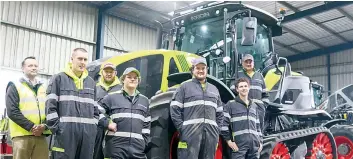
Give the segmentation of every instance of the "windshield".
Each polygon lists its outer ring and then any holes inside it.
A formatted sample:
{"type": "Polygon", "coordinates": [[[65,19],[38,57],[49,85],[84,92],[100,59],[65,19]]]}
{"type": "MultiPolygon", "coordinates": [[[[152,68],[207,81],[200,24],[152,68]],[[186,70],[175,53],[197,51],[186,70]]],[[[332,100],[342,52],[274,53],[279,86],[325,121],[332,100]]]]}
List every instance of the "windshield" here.
{"type": "MultiPolygon", "coordinates": [[[[223,30],[224,24],[223,17],[217,17],[215,18],[209,19],[199,22],[185,26],[185,33],[182,42],[181,50],[187,52],[192,53],[196,53],[211,49],[217,48],[218,47],[223,46],[223,41],[224,37],[223,30]]],[[[242,30],[242,19],[236,20],[237,26],[237,45],[238,53],[241,54],[249,53],[253,55],[255,60],[255,66],[256,70],[261,69],[265,54],[269,53],[271,49],[270,46],[268,29],[259,22],[257,28],[257,36],[256,43],[252,46],[241,46],[242,30]]],[[[227,38],[227,48],[230,49],[231,47],[231,38],[227,38]]]]}
{"type": "Polygon", "coordinates": [[[343,92],[345,96],[346,95],[352,102],[353,100],[353,85],[351,85],[347,87],[342,90],[342,94],[343,92]]]}

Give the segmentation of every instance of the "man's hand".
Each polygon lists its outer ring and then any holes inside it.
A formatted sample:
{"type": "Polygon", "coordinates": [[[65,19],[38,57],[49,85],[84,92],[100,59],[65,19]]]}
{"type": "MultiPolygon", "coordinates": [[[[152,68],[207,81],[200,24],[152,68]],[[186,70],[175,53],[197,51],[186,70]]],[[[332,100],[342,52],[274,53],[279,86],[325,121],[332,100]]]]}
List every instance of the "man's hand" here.
{"type": "Polygon", "coordinates": [[[260,142],[259,150],[258,148],[258,153],[260,153],[262,151],[263,147],[263,146],[260,142]]]}
{"type": "Polygon", "coordinates": [[[115,132],[117,131],[117,127],[116,123],[110,123],[108,126],[108,130],[115,132]]]}
{"type": "Polygon", "coordinates": [[[235,143],[235,142],[230,141],[232,140],[228,140],[227,143],[229,147],[234,151],[232,152],[237,152],[239,150],[236,144],[235,143]]]}
{"type": "Polygon", "coordinates": [[[45,125],[43,124],[39,124],[41,125],[34,125],[32,129],[32,134],[36,136],[41,136],[43,132],[45,129],[45,125]]]}

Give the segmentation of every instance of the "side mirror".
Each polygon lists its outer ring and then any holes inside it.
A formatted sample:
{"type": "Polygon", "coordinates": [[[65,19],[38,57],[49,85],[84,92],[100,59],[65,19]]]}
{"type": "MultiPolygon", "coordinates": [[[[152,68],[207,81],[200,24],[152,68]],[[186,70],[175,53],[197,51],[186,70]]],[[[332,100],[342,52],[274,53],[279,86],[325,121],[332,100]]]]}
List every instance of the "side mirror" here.
{"type": "Polygon", "coordinates": [[[255,17],[245,17],[243,18],[242,33],[242,38],[241,45],[246,46],[250,46],[254,45],[256,41],[257,25],[257,18],[255,17]]]}

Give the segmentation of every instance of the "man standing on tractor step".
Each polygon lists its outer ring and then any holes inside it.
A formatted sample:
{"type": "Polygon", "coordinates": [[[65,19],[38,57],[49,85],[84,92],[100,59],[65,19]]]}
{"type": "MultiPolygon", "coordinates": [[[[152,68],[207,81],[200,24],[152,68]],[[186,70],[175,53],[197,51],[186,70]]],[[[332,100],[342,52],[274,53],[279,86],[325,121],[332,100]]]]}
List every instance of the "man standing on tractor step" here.
{"type": "MultiPolygon", "coordinates": [[[[238,78],[244,78],[248,79],[250,83],[249,98],[254,102],[259,103],[258,109],[259,115],[260,124],[261,132],[263,132],[264,126],[264,121],[266,110],[267,103],[269,103],[268,99],[269,95],[266,89],[266,85],[265,84],[263,75],[259,72],[255,71],[254,64],[254,59],[252,55],[250,54],[246,54],[242,59],[242,64],[243,70],[239,71],[238,72],[238,78]]],[[[234,85],[230,88],[234,90],[234,85]]]]}
{"type": "Polygon", "coordinates": [[[207,61],[203,58],[197,58],[192,61],[192,66],[190,70],[193,75],[192,79],[182,83],[173,96],[170,111],[172,120],[180,135],[180,141],[178,145],[178,158],[183,159],[214,159],[221,127],[223,115],[223,106],[218,89],[213,85],[206,81],[207,73],[207,61]]]}
{"type": "Polygon", "coordinates": [[[117,159],[147,159],[145,151],[150,141],[150,128],[151,118],[149,108],[149,99],[138,91],[137,87],[141,79],[140,72],[136,69],[132,67],[128,67],[123,73],[120,80],[123,84],[122,90],[110,93],[102,99],[99,103],[106,111],[106,114],[110,116],[111,122],[105,117],[99,120],[99,125],[103,125],[104,128],[109,130],[105,138],[106,143],[104,152],[106,158],[117,159]]]}
{"type": "Polygon", "coordinates": [[[259,159],[259,154],[262,148],[260,133],[261,135],[259,123],[258,125],[259,120],[258,115],[257,103],[255,104],[252,99],[248,97],[250,84],[247,78],[239,78],[235,83],[236,91],[238,92],[238,96],[233,100],[229,101],[224,108],[224,119],[222,129],[222,136],[226,141],[228,145],[233,151],[230,159],[259,159]],[[230,133],[230,132],[232,132],[232,138],[230,133]],[[228,129],[230,125],[230,130],[228,129]]]}
{"type": "MultiPolygon", "coordinates": [[[[117,75],[116,69],[114,64],[113,64],[109,62],[104,64],[102,69],[100,73],[101,75],[96,87],[97,91],[96,97],[98,102],[102,99],[110,92],[115,92],[121,90],[122,86],[121,87],[120,82],[116,75],[117,75]]],[[[94,159],[104,159],[103,149],[103,145],[102,144],[105,134],[105,130],[102,125],[98,125],[97,130],[97,134],[94,147],[94,159]]],[[[100,119],[104,118],[105,110],[103,107],[99,106],[100,113],[100,119]]]]}
{"type": "Polygon", "coordinates": [[[95,81],[90,77],[88,75],[86,68],[88,57],[88,52],[82,48],[77,48],[73,50],[71,58],[72,63],[68,64],[64,72],[62,72],[53,76],[48,86],[47,93],[46,109],[47,121],[47,125],[55,135],[55,140],[52,149],[52,155],[54,159],[93,159],[93,154],[96,134],[99,115],[99,111],[95,99],[96,90],[95,85],[96,87],[95,81]]]}
{"type": "Polygon", "coordinates": [[[48,144],[45,137],[51,133],[45,124],[46,117],[45,116],[45,97],[46,99],[45,89],[46,89],[40,81],[36,77],[38,73],[38,63],[35,57],[28,57],[23,60],[22,65],[23,77],[15,81],[10,82],[7,87],[6,96],[6,106],[9,119],[9,124],[10,134],[13,144],[13,159],[48,159],[49,155],[48,144]]]}

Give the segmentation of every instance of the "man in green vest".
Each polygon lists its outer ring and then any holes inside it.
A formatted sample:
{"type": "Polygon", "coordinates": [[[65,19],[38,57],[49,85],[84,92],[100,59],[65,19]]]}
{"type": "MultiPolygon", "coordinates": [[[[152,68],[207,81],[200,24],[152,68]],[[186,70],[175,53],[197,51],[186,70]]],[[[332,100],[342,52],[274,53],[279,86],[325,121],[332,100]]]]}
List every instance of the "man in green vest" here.
{"type": "MultiPolygon", "coordinates": [[[[122,86],[121,87],[120,82],[117,76],[116,67],[113,63],[108,62],[104,64],[102,69],[100,73],[102,75],[101,76],[96,86],[96,98],[98,102],[106,96],[107,94],[111,92],[115,92],[121,90],[122,86]]],[[[94,148],[94,155],[93,159],[104,159],[103,149],[103,145],[102,145],[105,134],[106,128],[105,130],[103,126],[98,125],[97,128],[97,133],[94,148]]],[[[99,105],[98,109],[99,109],[101,113],[100,115],[100,119],[104,117],[105,109],[99,105]]]]}
{"type": "Polygon", "coordinates": [[[22,70],[25,76],[18,80],[10,82],[8,85],[6,95],[6,101],[7,113],[10,120],[9,127],[13,145],[13,159],[48,159],[49,153],[48,144],[45,137],[51,133],[45,124],[46,117],[45,114],[45,107],[46,89],[40,81],[36,79],[38,68],[38,63],[35,57],[26,57],[22,63],[22,70]]]}

